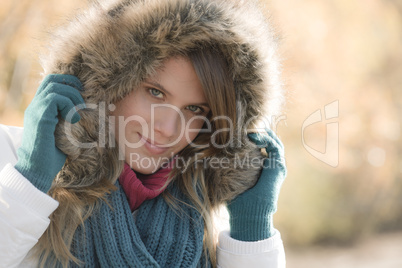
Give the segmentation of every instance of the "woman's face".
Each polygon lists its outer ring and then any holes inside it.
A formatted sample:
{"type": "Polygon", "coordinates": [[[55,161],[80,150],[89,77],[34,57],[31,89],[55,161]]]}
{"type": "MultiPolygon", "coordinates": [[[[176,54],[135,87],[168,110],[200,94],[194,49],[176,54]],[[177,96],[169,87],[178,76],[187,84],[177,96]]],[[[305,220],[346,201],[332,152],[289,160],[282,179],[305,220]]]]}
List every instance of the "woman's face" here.
{"type": "Polygon", "coordinates": [[[200,82],[190,61],[185,58],[178,57],[167,60],[163,67],[157,71],[155,75],[147,79],[135,90],[119,102],[115,103],[116,108],[112,113],[115,123],[115,137],[125,161],[136,171],[145,174],[153,173],[190,143],[196,137],[206,120],[206,116],[210,109],[208,105],[200,82]]]}

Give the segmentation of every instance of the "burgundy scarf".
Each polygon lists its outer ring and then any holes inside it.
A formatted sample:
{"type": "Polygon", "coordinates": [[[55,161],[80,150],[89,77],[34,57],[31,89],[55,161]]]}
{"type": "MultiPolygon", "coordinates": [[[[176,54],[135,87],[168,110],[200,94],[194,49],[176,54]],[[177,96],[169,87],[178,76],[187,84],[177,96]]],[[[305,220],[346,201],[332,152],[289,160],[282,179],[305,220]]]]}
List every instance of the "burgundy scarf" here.
{"type": "Polygon", "coordinates": [[[152,199],[159,195],[166,188],[165,184],[168,178],[169,173],[172,169],[171,165],[160,169],[156,172],[150,175],[136,174],[130,167],[126,162],[123,171],[119,178],[119,181],[128,199],[131,210],[132,211],[136,210],[143,202],[149,199],[152,199]]]}

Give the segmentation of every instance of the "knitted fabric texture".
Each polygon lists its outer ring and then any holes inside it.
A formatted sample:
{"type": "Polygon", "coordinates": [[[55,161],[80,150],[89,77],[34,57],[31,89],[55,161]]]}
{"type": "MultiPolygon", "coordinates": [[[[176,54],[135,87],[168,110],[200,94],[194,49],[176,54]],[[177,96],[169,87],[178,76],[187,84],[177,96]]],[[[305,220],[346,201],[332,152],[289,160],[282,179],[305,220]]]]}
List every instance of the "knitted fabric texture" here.
{"type": "Polygon", "coordinates": [[[167,180],[171,167],[161,168],[155,173],[149,175],[137,174],[133,171],[127,163],[125,163],[123,172],[119,178],[119,182],[121,185],[128,199],[131,211],[135,210],[146,200],[154,198],[160,194],[165,188],[165,184],[167,180]]]}
{"type": "MultiPolygon", "coordinates": [[[[46,76],[39,87],[33,100],[25,111],[24,118],[24,128],[21,146],[17,149],[18,161],[14,167],[36,187],[43,192],[48,192],[51,186],[53,179],[62,168],[66,160],[66,155],[56,147],[54,134],[56,126],[59,121],[59,117],[67,120],[69,111],[74,111],[74,105],[85,105],[83,100],[78,90],[82,89],[81,83],[78,78],[70,75],[53,74],[46,76]]],[[[72,123],[77,123],[80,119],[80,115],[75,111],[68,120],[72,123]]]]}
{"type": "Polygon", "coordinates": [[[267,129],[267,135],[256,133],[252,133],[248,135],[251,141],[260,147],[265,149],[268,157],[264,161],[262,171],[256,185],[247,191],[241,194],[229,203],[227,207],[230,217],[230,233],[231,237],[237,240],[248,241],[256,241],[265,239],[274,235],[273,214],[276,212],[278,199],[281,186],[287,174],[284,153],[284,147],[281,141],[272,130],[267,129]]]}
{"type": "MultiPolygon", "coordinates": [[[[81,266],[71,263],[69,267],[190,267],[210,267],[203,253],[203,241],[204,227],[202,218],[196,210],[187,205],[178,203],[180,210],[175,210],[169,206],[161,195],[153,199],[144,202],[136,212],[134,217],[131,211],[122,187],[117,183],[118,189],[107,197],[110,207],[106,203],[102,204],[99,211],[91,216],[84,224],[85,228],[80,228],[76,231],[72,248],[72,253],[79,259],[85,263],[81,266]]],[[[169,185],[167,190],[178,200],[188,203],[188,199],[173,185],[169,185]]]]}

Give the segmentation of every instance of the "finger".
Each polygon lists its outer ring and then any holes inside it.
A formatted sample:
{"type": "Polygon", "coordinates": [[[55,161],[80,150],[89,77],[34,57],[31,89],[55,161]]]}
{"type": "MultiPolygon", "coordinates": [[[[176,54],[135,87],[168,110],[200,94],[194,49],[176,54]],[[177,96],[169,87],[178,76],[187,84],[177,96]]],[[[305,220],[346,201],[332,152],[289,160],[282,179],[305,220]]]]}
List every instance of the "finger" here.
{"type": "Polygon", "coordinates": [[[69,109],[69,107],[65,107],[64,109],[60,109],[60,113],[63,119],[67,121],[72,124],[74,124],[80,121],[81,119],[81,117],[77,111],[75,107],[73,107],[69,109]]]}
{"type": "Polygon", "coordinates": [[[272,137],[269,135],[262,133],[251,133],[250,132],[249,137],[259,148],[268,148],[268,147],[272,148],[272,147],[276,148],[278,145],[277,141],[272,137]]]}
{"type": "Polygon", "coordinates": [[[52,74],[52,79],[54,79],[54,83],[64,84],[75,88],[77,90],[82,91],[83,89],[81,81],[76,76],[65,74],[54,74],[53,76],[52,74]]]}
{"type": "Polygon", "coordinates": [[[73,103],[76,106],[80,105],[85,107],[85,102],[81,95],[79,91],[72,87],[67,85],[54,83],[53,82],[49,84],[48,85],[44,91],[38,96],[36,97],[41,98],[46,98],[51,94],[55,93],[55,94],[63,96],[69,98],[73,103]]]}
{"type": "Polygon", "coordinates": [[[81,117],[77,111],[74,104],[70,98],[58,94],[52,93],[49,96],[51,104],[49,105],[55,106],[57,110],[57,113],[60,113],[61,117],[65,120],[73,124],[78,123],[76,122],[80,121],[81,117]]]}
{"type": "MultiPolygon", "coordinates": [[[[282,151],[283,150],[281,146],[277,141],[277,140],[270,136],[267,137],[268,144],[265,148],[267,153],[278,154],[279,157],[280,155],[280,151],[282,151]]],[[[275,157],[275,155],[272,155],[272,157],[275,157]]]]}
{"type": "Polygon", "coordinates": [[[283,149],[284,148],[283,144],[276,134],[272,130],[267,128],[266,131],[270,137],[272,137],[280,147],[281,148],[283,149]]]}
{"type": "Polygon", "coordinates": [[[78,90],[82,90],[83,89],[82,84],[78,78],[76,76],[64,74],[50,74],[45,77],[40,86],[37,93],[40,94],[40,92],[44,90],[50,83],[55,83],[67,85],[73,87],[78,90]]]}
{"type": "Polygon", "coordinates": [[[269,158],[279,158],[282,156],[283,146],[281,143],[278,143],[279,139],[274,139],[275,136],[272,131],[270,132],[267,131],[267,133],[250,133],[249,136],[250,140],[257,144],[258,148],[264,148],[269,158]]]}
{"type": "Polygon", "coordinates": [[[265,150],[271,159],[272,158],[278,158],[282,157],[283,153],[284,150],[283,145],[280,141],[276,136],[272,130],[266,129],[267,133],[266,134],[260,133],[252,133],[248,134],[248,136],[252,142],[256,144],[258,148],[265,148],[265,150]]]}
{"type": "Polygon", "coordinates": [[[266,147],[267,143],[267,142],[263,136],[259,133],[249,133],[248,136],[250,140],[260,148],[262,148],[266,147]]]}

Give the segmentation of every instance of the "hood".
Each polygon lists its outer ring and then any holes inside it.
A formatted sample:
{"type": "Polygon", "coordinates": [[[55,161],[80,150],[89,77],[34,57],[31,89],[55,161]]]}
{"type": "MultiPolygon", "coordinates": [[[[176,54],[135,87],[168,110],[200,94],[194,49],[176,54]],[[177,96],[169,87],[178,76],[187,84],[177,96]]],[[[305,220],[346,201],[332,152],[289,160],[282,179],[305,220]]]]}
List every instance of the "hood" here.
{"type": "MultiPolygon", "coordinates": [[[[283,100],[275,36],[255,1],[227,0],[170,0],[166,1],[154,0],[125,0],[121,1],[100,1],[92,4],[84,11],[52,35],[52,41],[48,51],[41,59],[45,74],[58,73],[75,75],[83,82],[82,94],[90,109],[81,110],[82,120],[77,124],[71,126],[66,122],[62,122],[57,126],[56,137],[59,148],[69,156],[59,176],[59,182],[85,178],[88,185],[97,182],[97,178],[106,177],[111,173],[118,174],[122,169],[122,162],[117,160],[117,153],[109,148],[110,141],[107,134],[108,122],[108,105],[121,99],[150,75],[171,55],[184,54],[191,50],[213,45],[217,48],[227,61],[232,73],[236,92],[238,122],[251,122],[250,126],[254,126],[260,121],[264,121],[279,113],[283,100]],[[86,146],[74,146],[80,144],[86,146]]],[[[258,175],[259,169],[232,168],[227,170],[212,170],[205,172],[216,180],[217,185],[224,185],[221,200],[231,198],[226,194],[234,188],[229,181],[247,177],[254,178],[244,183],[244,187],[250,187],[258,175]]],[[[240,156],[244,156],[251,152],[251,156],[261,155],[252,145],[246,143],[238,150],[240,156]]],[[[246,140],[245,123],[241,123],[235,133],[239,133],[239,140],[246,140]]],[[[233,152],[221,152],[228,157],[234,158],[233,152]]]]}

